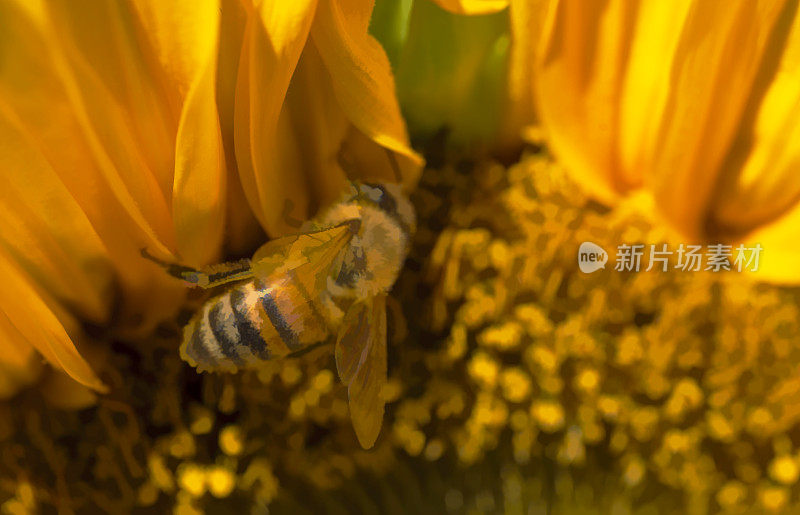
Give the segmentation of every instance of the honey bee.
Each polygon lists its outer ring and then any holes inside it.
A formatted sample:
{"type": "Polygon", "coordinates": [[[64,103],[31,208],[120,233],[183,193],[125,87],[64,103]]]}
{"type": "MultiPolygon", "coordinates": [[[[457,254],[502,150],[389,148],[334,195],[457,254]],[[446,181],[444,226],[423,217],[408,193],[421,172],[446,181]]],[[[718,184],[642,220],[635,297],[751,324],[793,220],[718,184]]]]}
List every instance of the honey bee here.
{"type": "Polygon", "coordinates": [[[214,265],[200,270],[159,260],[143,250],[142,255],[166,268],[167,272],[193,285],[208,288],[234,283],[229,289],[205,302],[185,327],[180,352],[181,357],[199,371],[232,372],[305,350],[335,334],[335,362],[340,379],[347,386],[351,420],[360,444],[365,448],[372,447],[380,431],[384,410],[381,391],[387,380],[386,345],[386,295],[395,282],[408,251],[415,224],[414,209],[398,184],[353,183],[340,200],[302,228],[300,233],[270,241],[257,250],[252,259],[214,265]]]}

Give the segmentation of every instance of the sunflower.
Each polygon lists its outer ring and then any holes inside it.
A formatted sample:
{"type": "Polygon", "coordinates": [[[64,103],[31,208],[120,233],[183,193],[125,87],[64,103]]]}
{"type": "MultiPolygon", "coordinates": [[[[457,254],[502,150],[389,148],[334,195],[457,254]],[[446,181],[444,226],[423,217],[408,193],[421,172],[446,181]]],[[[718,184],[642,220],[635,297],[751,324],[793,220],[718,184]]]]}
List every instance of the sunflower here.
{"type": "Polygon", "coordinates": [[[638,1],[588,2],[567,0],[549,2],[541,34],[532,33],[529,40],[536,40],[532,83],[539,115],[547,133],[552,150],[566,167],[599,198],[611,203],[621,196],[644,190],[653,200],[657,211],[685,239],[713,242],[746,241],[763,245],[764,259],[756,277],[767,280],[797,282],[800,278],[796,264],[800,255],[796,228],[800,222],[800,133],[796,121],[800,113],[800,15],[795,1],[763,1],[724,3],[683,0],[669,3],[638,1]]]}
{"type": "Polygon", "coordinates": [[[29,1],[0,1],[0,164],[5,182],[0,197],[0,271],[6,279],[0,298],[0,395],[6,398],[36,379],[41,369],[38,354],[83,385],[102,392],[104,386],[90,363],[93,352],[85,327],[111,327],[118,335],[147,331],[179,307],[185,290],[139,256],[142,248],[164,258],[199,265],[251,251],[261,240],[289,232],[337,194],[347,177],[415,183],[422,161],[411,148],[395,96],[391,66],[379,43],[367,31],[373,3],[347,0],[252,2],[248,0],[83,2],[80,10],[67,0],[29,1]]]}

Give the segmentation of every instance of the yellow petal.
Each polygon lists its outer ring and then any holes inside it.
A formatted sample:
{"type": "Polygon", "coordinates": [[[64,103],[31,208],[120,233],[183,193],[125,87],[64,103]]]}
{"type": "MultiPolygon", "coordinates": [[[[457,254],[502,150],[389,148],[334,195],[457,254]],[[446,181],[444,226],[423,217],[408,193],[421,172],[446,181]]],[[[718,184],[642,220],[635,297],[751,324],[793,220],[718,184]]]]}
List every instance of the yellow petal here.
{"type": "Polygon", "coordinates": [[[12,324],[4,312],[0,310],[0,399],[7,399],[15,395],[18,391],[34,382],[38,377],[42,369],[40,355],[21,336],[18,331],[12,324]]]}
{"type": "MultiPolygon", "coordinates": [[[[47,9],[35,9],[37,2],[21,2],[31,10],[25,13],[15,2],[1,5],[2,35],[7,47],[15,50],[3,54],[4,65],[0,74],[0,95],[18,119],[23,121],[25,130],[38,139],[40,148],[75,196],[90,196],[97,201],[93,205],[109,204],[114,198],[141,236],[137,238],[146,244],[166,251],[157,232],[166,240],[171,233],[167,206],[158,184],[133,141],[124,112],[116,100],[112,98],[84,57],[66,37],[60,38],[63,32],[52,25],[47,9]]],[[[90,203],[78,198],[82,206],[90,203]]]]}
{"type": "Polygon", "coordinates": [[[509,4],[509,0],[432,0],[442,8],[456,14],[470,14],[475,15],[493,13],[505,9],[509,4]]]}
{"type": "Polygon", "coordinates": [[[508,105],[506,109],[506,119],[502,130],[501,143],[506,146],[516,145],[524,128],[536,119],[534,105],[535,101],[532,89],[534,61],[537,43],[540,39],[549,0],[511,0],[510,5],[510,21],[511,43],[507,73],[508,77],[508,105]]]}
{"type": "Polygon", "coordinates": [[[290,80],[306,42],[316,8],[316,1],[305,0],[294,2],[263,2],[254,7],[249,7],[237,82],[236,101],[234,122],[236,155],[241,181],[250,204],[263,227],[273,236],[295,230],[284,222],[283,210],[288,204],[297,212],[306,212],[308,200],[293,170],[279,169],[274,161],[275,143],[278,119],[290,80]]]}
{"type": "MultiPolygon", "coordinates": [[[[18,261],[39,287],[70,280],[69,267],[82,269],[92,282],[76,276],[76,298],[88,287],[99,289],[76,304],[76,314],[95,318],[109,307],[108,292],[96,277],[116,270],[123,301],[121,316],[115,322],[123,326],[143,314],[150,321],[168,314],[182,295],[182,288],[164,276],[163,271],[141,259],[139,248],[147,246],[151,251],[168,257],[174,247],[174,229],[162,185],[151,169],[139,136],[130,114],[147,106],[135,104],[136,110],[125,106],[123,91],[113,89],[101,72],[103,61],[92,54],[92,45],[78,37],[92,39],[67,23],[69,19],[54,19],[50,11],[63,7],[60,3],[45,4],[36,1],[0,3],[0,33],[3,65],[0,69],[0,100],[7,131],[15,131],[14,140],[23,142],[3,169],[17,181],[42,180],[42,191],[26,190],[23,182],[18,183],[19,201],[26,204],[29,193],[31,206],[50,202],[47,194],[63,197],[49,209],[64,207],[73,219],[74,226],[63,220],[47,220],[45,228],[33,225],[36,221],[27,214],[16,226],[63,232],[55,239],[74,259],[48,271],[43,259],[18,261]],[[86,251],[80,251],[85,237],[86,251]]],[[[16,257],[41,244],[40,254],[55,251],[43,241],[49,236],[38,236],[36,241],[15,240],[9,243],[16,257]]],[[[94,12],[96,25],[122,23],[126,16],[115,17],[102,11],[94,12]]],[[[145,78],[126,77],[130,89],[135,92],[145,78]]],[[[70,297],[56,290],[60,301],[69,301],[70,297]]],[[[167,172],[171,180],[174,164],[171,160],[167,172]]],[[[114,12],[118,6],[103,5],[114,12]]]]}
{"type": "Polygon", "coordinates": [[[722,5],[709,2],[694,2],[687,15],[672,65],[669,95],[665,105],[648,181],[655,194],[657,205],[682,232],[690,237],[702,237],[705,233],[705,217],[716,190],[720,174],[732,173],[725,166],[725,158],[735,140],[758,73],[770,50],[769,43],[785,2],[745,2],[722,5]]]}
{"type": "Polygon", "coordinates": [[[192,87],[187,98],[177,135],[173,203],[173,215],[179,252],[184,262],[198,264],[216,261],[219,255],[225,221],[226,177],[225,160],[215,99],[216,95],[215,81],[216,61],[212,53],[204,70],[192,87]]]}
{"type": "Polygon", "coordinates": [[[241,183],[236,163],[234,136],[234,117],[239,61],[242,51],[242,44],[247,18],[247,12],[240,0],[223,0],[220,23],[219,48],[217,81],[218,103],[223,144],[227,167],[227,200],[225,240],[224,247],[230,255],[242,256],[250,254],[266,237],[249,204],[241,183]]]}
{"type": "Polygon", "coordinates": [[[800,16],[792,12],[792,16],[772,33],[776,57],[764,61],[736,139],[727,158],[725,169],[714,209],[714,226],[742,233],[777,219],[792,208],[800,198],[800,131],[797,121],[800,116],[800,16]]]}
{"type": "Polygon", "coordinates": [[[105,391],[106,388],[83,358],[79,354],[61,322],[20,268],[14,265],[5,253],[0,250],[0,274],[3,278],[5,287],[0,290],[0,308],[17,333],[9,335],[12,339],[6,344],[20,348],[31,346],[40,351],[54,366],[63,370],[78,382],[99,391],[105,391]]]}
{"type": "MultiPolygon", "coordinates": [[[[167,76],[178,85],[183,104],[176,142],[176,164],[173,200],[173,213],[181,258],[189,262],[208,262],[218,251],[221,238],[227,238],[227,248],[233,253],[242,253],[263,237],[245,199],[235,165],[234,144],[234,103],[237,73],[248,12],[239,0],[227,0],[198,3],[189,1],[177,0],[169,2],[131,2],[138,11],[167,76]]],[[[249,13],[256,15],[251,5],[249,13]]]]}
{"type": "Polygon", "coordinates": [[[800,281],[800,271],[797,266],[800,261],[800,242],[798,242],[798,227],[800,227],[800,201],[794,205],[791,211],[785,214],[779,219],[760,228],[743,239],[745,247],[752,248],[758,244],[763,249],[760,256],[758,270],[753,272],[753,276],[758,279],[771,282],[797,285],[800,281]]]}
{"type": "Polygon", "coordinates": [[[147,50],[137,38],[136,16],[125,3],[90,0],[79,14],[68,0],[48,1],[41,13],[36,12],[32,18],[47,47],[48,67],[53,70],[67,100],[79,130],[76,136],[83,138],[97,171],[144,236],[153,240],[149,245],[174,247],[174,231],[171,223],[169,202],[174,158],[175,106],[170,106],[157,70],[147,64],[147,50]]]}
{"type": "MultiPolygon", "coordinates": [[[[403,182],[408,185],[416,184],[423,161],[410,147],[405,126],[395,94],[395,86],[390,64],[381,46],[366,30],[364,19],[369,17],[373,2],[356,2],[352,0],[320,0],[312,31],[314,43],[331,77],[335,94],[343,110],[354,126],[368,138],[393,153],[403,182]]],[[[384,170],[391,171],[395,163],[387,158],[384,170]]]]}
{"type": "MultiPolygon", "coordinates": [[[[136,155],[147,165],[139,174],[145,176],[152,176],[164,200],[170,196],[175,132],[180,106],[175,78],[166,75],[152,54],[160,51],[165,44],[160,40],[150,41],[156,33],[148,26],[143,27],[137,11],[147,9],[148,1],[131,1],[105,2],[101,0],[86,0],[78,12],[70,0],[50,0],[46,3],[48,24],[44,28],[52,31],[54,43],[61,45],[65,65],[71,67],[79,85],[90,79],[125,112],[108,114],[124,119],[125,135],[131,141],[125,141],[117,134],[111,133],[100,136],[111,148],[128,144],[124,152],[136,155]]],[[[176,6],[162,2],[164,11],[174,12],[176,6]]],[[[179,37],[187,31],[170,31],[171,38],[179,37]]],[[[101,113],[97,131],[102,133],[104,121],[101,113]]],[[[172,56],[170,64],[181,62],[181,57],[172,56]]],[[[90,103],[95,99],[86,90],[86,102],[90,103]]],[[[116,166],[120,168],[120,162],[112,155],[116,166]]]]}
{"type": "Polygon", "coordinates": [[[785,2],[754,2],[722,4],[684,0],[669,3],[612,1],[600,4],[565,0],[553,3],[547,17],[534,72],[538,107],[555,154],[599,199],[613,201],[617,194],[643,187],[652,192],[663,215],[691,240],[706,236],[707,216],[718,192],[718,183],[736,170],[729,169],[726,160],[744,118],[760,69],[774,51],[771,46],[777,22],[786,15],[785,2]]]}
{"type": "Polygon", "coordinates": [[[618,191],[627,190],[638,181],[635,177],[626,182],[621,176],[616,144],[619,132],[619,117],[616,111],[624,68],[619,61],[624,54],[632,23],[629,11],[635,10],[632,2],[627,10],[620,0],[603,3],[566,1],[551,1],[545,20],[540,48],[537,52],[534,72],[537,107],[548,134],[548,141],[557,157],[594,194],[604,201],[612,201],[618,191]]]}
{"type": "Polygon", "coordinates": [[[766,82],[763,96],[758,92],[754,94],[743,124],[726,162],[726,169],[737,172],[726,175],[720,184],[708,225],[714,229],[708,238],[745,240],[751,244],[760,243],[764,250],[757,277],[767,280],[796,283],[800,281],[800,240],[797,235],[800,219],[800,129],[796,121],[800,118],[800,14],[790,11],[787,22],[782,20],[774,34],[778,37],[775,47],[782,52],[779,62],[763,67],[761,80],[766,82]]]}
{"type": "Polygon", "coordinates": [[[292,223],[297,224],[319,208],[337,199],[343,190],[346,177],[340,165],[340,148],[350,125],[336,98],[330,77],[314,45],[307,45],[298,63],[280,115],[275,156],[278,169],[294,171],[309,200],[308,213],[296,211],[284,212],[285,223],[288,219],[295,219],[292,223]]]}
{"type": "Polygon", "coordinates": [[[169,2],[132,2],[140,11],[147,34],[153,41],[166,75],[170,76],[182,100],[180,119],[178,123],[175,147],[174,177],[172,187],[172,212],[179,253],[183,261],[192,264],[203,264],[217,260],[223,236],[226,193],[226,169],[217,104],[217,58],[219,46],[220,16],[221,5],[218,1],[194,2],[177,0],[169,2]]]}
{"type": "Polygon", "coordinates": [[[32,273],[39,283],[45,285],[53,295],[71,306],[76,313],[97,323],[103,321],[110,311],[112,270],[106,261],[109,257],[102,242],[79,205],[48,162],[37,149],[31,135],[24,133],[20,123],[0,100],[0,169],[12,172],[6,174],[4,184],[0,191],[0,218],[3,228],[0,238],[0,247],[4,247],[10,256],[32,273]]]}

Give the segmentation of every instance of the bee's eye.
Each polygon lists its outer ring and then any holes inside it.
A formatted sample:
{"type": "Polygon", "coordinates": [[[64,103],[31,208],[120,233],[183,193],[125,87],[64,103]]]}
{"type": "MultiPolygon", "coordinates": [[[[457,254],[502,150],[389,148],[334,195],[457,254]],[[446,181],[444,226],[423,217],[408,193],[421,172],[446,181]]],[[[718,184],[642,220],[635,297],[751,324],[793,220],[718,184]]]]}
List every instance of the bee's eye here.
{"type": "Polygon", "coordinates": [[[383,190],[378,186],[362,185],[362,193],[366,196],[372,201],[376,203],[380,202],[383,196],[383,190]]]}

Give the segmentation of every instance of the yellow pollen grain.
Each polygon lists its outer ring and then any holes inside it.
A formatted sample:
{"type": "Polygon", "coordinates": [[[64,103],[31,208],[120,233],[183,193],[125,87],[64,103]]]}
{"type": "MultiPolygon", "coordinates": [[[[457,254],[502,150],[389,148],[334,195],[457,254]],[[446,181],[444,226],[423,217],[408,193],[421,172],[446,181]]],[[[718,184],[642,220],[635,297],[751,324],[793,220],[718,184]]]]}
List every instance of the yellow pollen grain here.
{"type": "Polygon", "coordinates": [[[233,473],[229,470],[219,466],[216,466],[209,469],[206,474],[206,480],[208,488],[212,495],[218,498],[224,498],[230,495],[235,486],[235,478],[233,473]]]}
{"type": "Polygon", "coordinates": [[[579,373],[575,380],[575,385],[577,388],[586,392],[592,392],[596,390],[599,385],[600,377],[597,371],[592,369],[586,369],[579,373]]]}
{"type": "Polygon", "coordinates": [[[756,434],[762,431],[763,429],[771,424],[773,420],[771,413],[766,408],[758,407],[751,412],[748,418],[748,427],[751,433],[756,434]]]}
{"type": "Polygon", "coordinates": [[[159,490],[156,485],[150,482],[147,482],[140,487],[137,493],[137,503],[139,506],[146,507],[152,506],[157,501],[159,494],[159,490]]]}
{"type": "Polygon", "coordinates": [[[200,497],[205,493],[206,487],[206,476],[203,469],[198,465],[189,463],[180,466],[178,470],[178,481],[181,489],[187,492],[194,497],[200,497]]]}
{"type": "Polygon", "coordinates": [[[522,328],[515,322],[508,322],[503,324],[490,327],[483,331],[478,338],[478,342],[482,345],[489,347],[493,347],[503,350],[512,349],[520,344],[522,333],[522,328]]]}
{"type": "Polygon", "coordinates": [[[302,396],[294,396],[290,402],[289,410],[289,414],[291,418],[296,419],[301,419],[306,411],[306,404],[302,396]]]}
{"type": "Polygon", "coordinates": [[[542,430],[549,432],[554,432],[562,428],[564,424],[564,411],[562,406],[557,402],[550,400],[536,401],[531,408],[531,415],[538,423],[542,430]]]}
{"type": "Polygon", "coordinates": [[[467,350],[467,328],[462,324],[454,324],[451,330],[450,337],[446,346],[447,357],[453,360],[463,357],[467,350]]]}
{"type": "Polygon", "coordinates": [[[202,511],[190,504],[179,504],[175,507],[174,514],[177,515],[202,515],[203,513],[202,511]]]}
{"type": "Polygon", "coordinates": [[[491,358],[488,354],[480,352],[474,355],[468,366],[470,376],[478,382],[490,387],[496,385],[499,367],[496,361],[491,358]]]}
{"type": "Polygon", "coordinates": [[[734,428],[724,415],[716,411],[710,411],[706,417],[709,435],[713,438],[718,440],[727,442],[732,441],[735,435],[734,428]]]}
{"type": "Polygon", "coordinates": [[[399,400],[403,392],[403,384],[399,381],[389,379],[382,389],[380,394],[382,399],[387,402],[393,402],[399,400]]]}
{"type": "Polygon", "coordinates": [[[597,405],[600,412],[605,419],[613,421],[617,419],[622,411],[622,406],[619,400],[610,396],[604,395],[600,397],[597,405]]]}
{"type": "Polygon", "coordinates": [[[431,441],[426,445],[424,453],[425,458],[430,461],[435,461],[439,459],[442,455],[444,451],[444,446],[441,440],[436,439],[431,441]]]}
{"type": "Polygon", "coordinates": [[[531,349],[531,354],[533,362],[546,371],[554,371],[558,365],[558,359],[555,353],[549,349],[542,346],[536,346],[531,349]]]}
{"type": "Polygon", "coordinates": [[[288,364],[282,368],[281,367],[280,376],[282,381],[285,385],[290,386],[295,384],[302,379],[302,372],[299,367],[292,364],[288,364]]]}
{"type": "Polygon", "coordinates": [[[190,432],[184,430],[176,433],[172,439],[169,450],[171,455],[177,458],[185,458],[193,456],[196,451],[196,447],[194,438],[190,432]]]}
{"type": "Polygon", "coordinates": [[[319,402],[320,396],[320,392],[314,389],[311,389],[306,391],[303,395],[303,399],[306,405],[310,407],[316,406],[319,402]]]}
{"type": "Polygon", "coordinates": [[[174,489],[174,481],[172,473],[166,465],[162,456],[152,452],[148,457],[148,466],[151,479],[157,487],[164,491],[169,492],[174,489]]]}
{"type": "Polygon", "coordinates": [[[35,496],[33,488],[30,482],[24,480],[17,484],[16,493],[17,497],[22,504],[26,507],[31,508],[35,506],[35,496]]]}
{"type": "Polygon", "coordinates": [[[800,468],[798,467],[797,460],[790,456],[781,456],[776,458],[770,463],[769,470],[770,476],[776,481],[783,484],[788,485],[794,484],[800,476],[800,468]]]}
{"type": "Polygon", "coordinates": [[[627,485],[632,486],[638,485],[644,477],[645,469],[643,462],[640,458],[636,457],[629,462],[625,468],[623,475],[624,480],[627,485]]]}
{"type": "Polygon", "coordinates": [[[762,506],[768,510],[777,512],[782,510],[788,501],[788,493],[785,489],[777,487],[764,487],[759,493],[759,500],[762,506]]]}
{"type": "Polygon", "coordinates": [[[333,381],[334,377],[332,371],[326,369],[319,372],[314,378],[312,383],[314,389],[321,393],[328,393],[331,389],[333,385],[333,381]]]}
{"type": "Polygon", "coordinates": [[[548,319],[546,314],[538,306],[530,304],[523,304],[514,309],[514,313],[515,317],[523,326],[527,333],[534,337],[538,337],[543,336],[551,332],[553,328],[552,322],[548,319]]]}
{"type": "Polygon", "coordinates": [[[507,269],[511,258],[511,252],[507,244],[501,240],[494,240],[489,247],[489,255],[492,266],[499,270],[507,269]]]}
{"type": "Polygon", "coordinates": [[[221,430],[219,436],[219,445],[223,452],[228,455],[233,456],[240,454],[244,448],[241,431],[238,426],[230,425],[221,430]]]}
{"type": "Polygon", "coordinates": [[[512,402],[521,402],[529,397],[531,390],[531,381],[528,375],[519,368],[515,367],[503,371],[500,378],[500,383],[503,389],[503,394],[506,399],[512,402]]]}
{"type": "Polygon", "coordinates": [[[194,410],[193,416],[193,420],[189,428],[191,433],[198,435],[206,434],[210,432],[213,427],[214,420],[210,411],[204,408],[198,408],[194,410]]]}
{"type": "Polygon", "coordinates": [[[733,480],[728,482],[718,491],[716,498],[718,503],[723,507],[731,508],[742,502],[746,495],[746,491],[744,485],[738,481],[733,480]]]}

